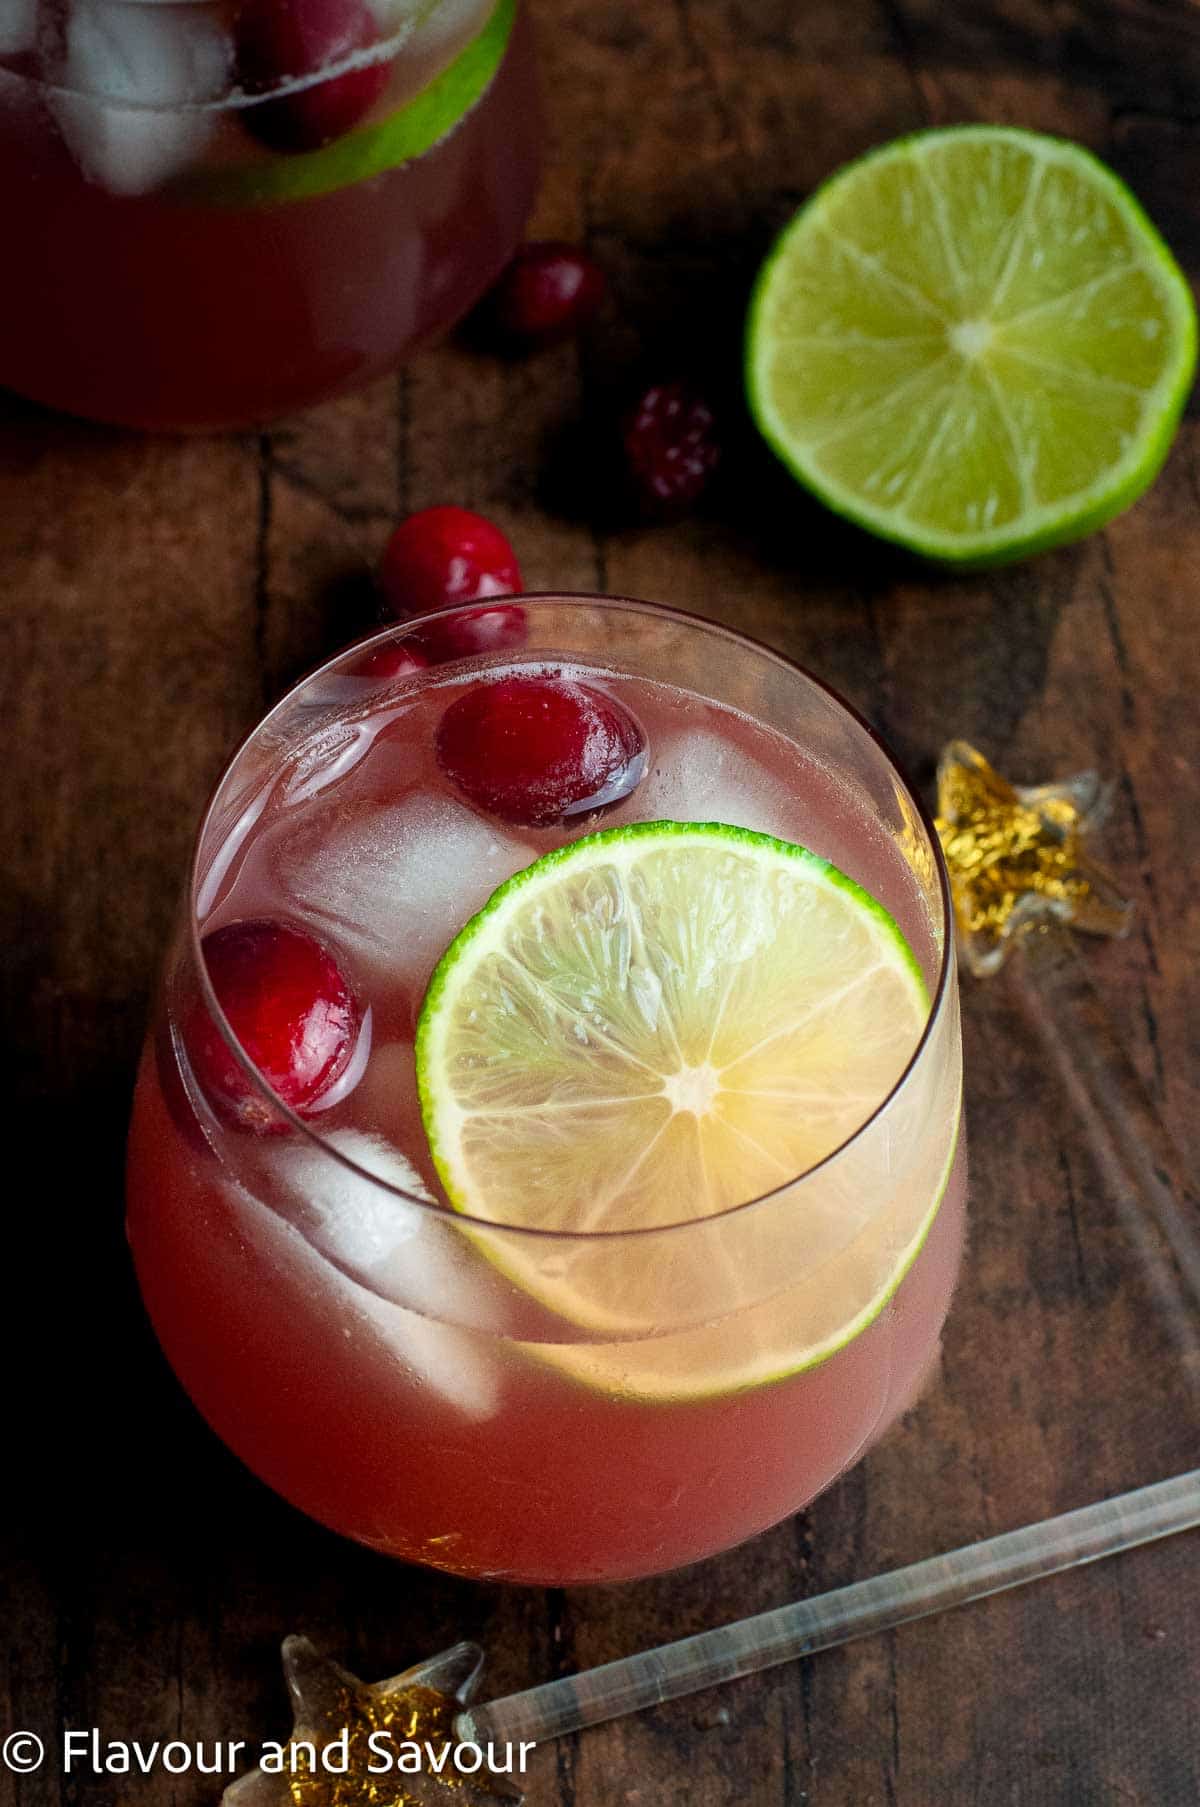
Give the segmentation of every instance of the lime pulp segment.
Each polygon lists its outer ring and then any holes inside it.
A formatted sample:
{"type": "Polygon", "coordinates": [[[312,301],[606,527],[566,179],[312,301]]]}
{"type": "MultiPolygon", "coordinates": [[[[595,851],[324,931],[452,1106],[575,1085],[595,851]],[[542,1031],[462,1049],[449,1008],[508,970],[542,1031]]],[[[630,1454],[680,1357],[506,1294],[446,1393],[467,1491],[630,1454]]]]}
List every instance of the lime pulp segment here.
{"type": "Polygon", "coordinates": [[[1116,176],[1082,147],[1011,127],[967,126],[919,133],[882,147],[835,174],[785,227],[759,274],[747,320],[746,375],[749,403],[762,433],[795,476],[840,514],[921,554],[963,566],[998,563],[1072,539],[1102,524],[1142,493],[1161,467],[1189,392],[1196,365],[1196,315],[1187,281],[1138,203],[1116,176]]]}
{"type": "Polygon", "coordinates": [[[757,1384],[822,1360],[877,1316],[921,1245],[947,1180],[958,1113],[956,1076],[941,1098],[919,1100],[900,1155],[866,1137],[814,1174],[868,1120],[904,1074],[927,1021],[929,1002],[920,970],[896,923],[867,893],[823,859],[767,836],[718,824],[647,823],[590,836],[552,852],[507,882],[459,935],[435,970],[417,1027],[417,1080],[434,1162],[453,1206],[498,1226],[563,1232],[564,1250],[477,1227],[473,1239],[518,1286],[578,1332],[609,1340],[538,1345],[543,1358],[593,1384],[654,1397],[699,1397],[757,1384]],[[621,1233],[676,1226],[661,1252],[621,1233]],[[664,1325],[713,1319],[702,1331],[662,1336],[664,1325]],[[733,1207],[774,1192],[748,1212],[733,1207]]]}
{"type": "Polygon", "coordinates": [[[386,117],[356,129],[319,150],[296,155],[277,155],[239,169],[212,171],[186,181],[187,194],[211,204],[243,206],[308,199],[350,186],[410,162],[432,150],[483,96],[503,61],[515,19],[517,0],[499,0],[483,28],[427,87],[386,117]]]}
{"type": "MultiPolygon", "coordinates": [[[[656,1339],[528,1345],[537,1358],[594,1390],[655,1403],[699,1401],[773,1384],[820,1366],[872,1325],[890,1302],[924,1247],[948,1188],[958,1148],[961,1119],[960,1101],[956,1099],[948,1143],[935,1136],[935,1146],[945,1149],[945,1161],[920,1216],[910,1188],[904,1210],[881,1211],[875,1226],[860,1234],[824,1266],[724,1321],[694,1326],[656,1339]],[[907,1218],[909,1240],[897,1248],[895,1230],[907,1218]]],[[[788,1259],[787,1238],[780,1237],[779,1262],[788,1259]]]]}

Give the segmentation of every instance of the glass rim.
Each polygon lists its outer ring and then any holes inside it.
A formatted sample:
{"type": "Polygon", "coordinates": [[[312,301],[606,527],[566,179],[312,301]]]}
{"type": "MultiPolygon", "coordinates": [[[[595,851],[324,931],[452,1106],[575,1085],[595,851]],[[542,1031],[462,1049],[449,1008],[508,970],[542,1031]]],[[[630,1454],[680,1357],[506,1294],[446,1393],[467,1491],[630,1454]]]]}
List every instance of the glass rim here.
{"type": "MultiPolygon", "coordinates": [[[[821,1174],[856,1145],[890,1108],[921,1064],[946,1009],[956,965],[954,912],[947,869],[932,815],[878,730],[832,686],[799,663],[740,630],[674,606],[604,593],[546,590],[485,597],[391,623],[357,638],[299,676],[240,740],[224,764],[204,806],[191,846],[186,881],[187,943],[204,1004],[229,1051],[271,1109],[337,1167],[417,1209],[468,1228],[506,1237],[535,1239],[549,1246],[675,1235],[728,1220],[774,1201],[821,1174]],[[197,914],[200,857],[223,789],[247,750],[308,685],[337,669],[347,658],[409,636],[429,624],[499,606],[578,605],[606,612],[630,612],[696,629],[762,657],[816,689],[866,736],[911,804],[932,852],[940,906],[941,958],[921,1034],[903,1070],[881,1100],[853,1131],[818,1161],[777,1185],[712,1215],[616,1229],[569,1230],[505,1223],[422,1198],[342,1153],[308,1118],[303,1118],[279,1097],[239,1044],[213,990],[204,958],[197,914]]],[[[522,657],[522,648],[513,647],[510,657],[522,657]]]]}
{"type": "MultiPolygon", "coordinates": [[[[443,0],[424,0],[408,19],[374,43],[344,52],[318,69],[280,77],[277,83],[255,89],[236,84],[231,69],[226,90],[210,97],[157,102],[125,97],[102,88],[63,81],[57,74],[10,66],[0,59],[0,73],[35,89],[39,94],[86,102],[102,109],[138,115],[175,117],[216,115],[245,111],[313,88],[347,74],[395,60],[437,13],[443,0]]],[[[99,12],[188,12],[212,8],[212,0],[94,0],[99,12]]],[[[482,0],[478,29],[484,29],[501,0],[482,0]]]]}

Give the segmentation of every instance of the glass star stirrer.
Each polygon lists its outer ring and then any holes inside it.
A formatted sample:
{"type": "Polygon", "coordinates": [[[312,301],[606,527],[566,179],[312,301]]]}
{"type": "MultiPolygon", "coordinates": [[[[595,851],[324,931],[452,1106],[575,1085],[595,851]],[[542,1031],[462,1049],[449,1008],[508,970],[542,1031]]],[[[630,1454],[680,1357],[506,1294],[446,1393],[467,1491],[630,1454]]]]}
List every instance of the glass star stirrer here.
{"type": "Polygon", "coordinates": [[[1200,1364],[1200,1233],[1200,1199],[1187,1181],[1174,1188],[1165,1176],[1188,1174],[1188,1164],[1174,1146],[1114,1026],[1071,929],[1102,936],[1124,937],[1131,925],[1132,907],[1109,874],[1088,855],[1085,842],[1107,814],[1111,792],[1092,771],[1034,787],[1012,786],[968,743],[954,740],[944,748],[938,767],[938,829],[950,878],[960,948],[967,967],[979,978],[992,974],[1019,948],[1011,979],[1023,1014],[1075,1108],[1129,1236],[1142,1257],[1175,1342],[1200,1364]]]}
{"type": "MultiPolygon", "coordinates": [[[[277,1775],[256,1771],[225,1790],[224,1807],[463,1807],[521,1797],[504,1768],[522,1742],[536,1744],[1014,1587],[1200,1525],[1200,1468],[903,1568],[480,1705],[473,1704],[485,1657],[478,1645],[460,1644],[384,1683],[364,1684],[297,1637],[284,1642],[284,1664],[295,1711],[293,1742],[301,1760],[277,1775]],[[368,1768],[370,1733],[397,1740],[427,1741],[431,1755],[418,1774],[368,1768]],[[347,1732],[347,1773],[324,1774],[307,1752],[347,1732]]],[[[1165,1175],[1185,1171],[1111,1023],[1070,931],[1119,937],[1127,932],[1133,907],[1083,845],[1106,811],[1108,791],[1093,772],[1034,787],[1012,786],[969,744],[955,740],[944,749],[938,768],[938,829],[950,876],[961,951],[969,970],[986,978],[1021,948],[1017,985],[1023,1009],[1077,1110],[1176,1339],[1200,1373],[1200,1247],[1194,1197],[1177,1198],[1165,1175]]]]}

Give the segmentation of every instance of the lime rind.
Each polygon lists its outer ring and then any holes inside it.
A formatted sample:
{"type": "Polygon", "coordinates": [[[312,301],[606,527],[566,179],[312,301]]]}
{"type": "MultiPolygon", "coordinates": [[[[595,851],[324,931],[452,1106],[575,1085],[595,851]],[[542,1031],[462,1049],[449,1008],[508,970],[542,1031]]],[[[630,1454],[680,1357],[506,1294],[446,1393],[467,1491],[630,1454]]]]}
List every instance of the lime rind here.
{"type": "Polygon", "coordinates": [[[188,180],[181,189],[189,198],[211,204],[244,207],[312,199],[378,176],[423,156],[450,133],[483,96],[503,61],[516,16],[517,0],[500,0],[481,30],[431,83],[390,115],[356,129],[320,150],[293,155],[278,155],[239,169],[210,171],[188,180]]]}
{"type": "Polygon", "coordinates": [[[877,536],[933,561],[963,570],[992,568],[1076,540],[1107,523],[1144,493],[1162,468],[1192,387],[1197,365],[1197,316],[1189,285],[1162,237],[1125,184],[1094,155],[1069,141],[1017,128],[969,125],[914,133],[881,146],[830,176],[784,227],[760,269],[750,300],[744,346],[746,396],[761,434],[794,477],[836,513],[877,536]],[[902,520],[900,510],[874,505],[856,490],[835,483],[814,466],[808,447],[779,418],[761,369],[771,341],[763,319],[790,252],[803,234],[822,225],[834,203],[845,200],[854,186],[891,164],[972,143],[1012,145],[1027,152],[1040,168],[1054,165],[1075,172],[1120,215],[1136,254],[1133,267],[1153,281],[1171,332],[1173,355],[1156,382],[1144,389],[1140,423],[1127,448],[1092,486],[1067,499],[1024,508],[1014,526],[968,534],[945,533],[902,520]]]}

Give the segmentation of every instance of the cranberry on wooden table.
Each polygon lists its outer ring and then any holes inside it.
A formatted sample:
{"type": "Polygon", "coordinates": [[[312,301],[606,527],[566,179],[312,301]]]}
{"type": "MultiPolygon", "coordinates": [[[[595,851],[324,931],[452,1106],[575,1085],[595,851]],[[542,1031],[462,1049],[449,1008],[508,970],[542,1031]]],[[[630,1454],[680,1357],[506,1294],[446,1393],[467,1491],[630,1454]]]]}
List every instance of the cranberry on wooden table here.
{"type": "Polygon", "coordinates": [[[481,600],[488,605],[424,626],[415,637],[422,652],[435,661],[505,650],[520,645],[525,637],[525,612],[519,605],[497,603],[489,600],[515,594],[524,587],[514,549],[499,528],[480,514],[454,506],[438,506],[409,515],[394,531],[385,550],[380,569],[380,584],[387,609],[401,620],[481,600]]]}
{"type": "Polygon", "coordinates": [[[515,350],[534,350],[558,343],[577,332],[599,309],[607,284],[600,266],[578,247],[561,241],[532,241],[522,246],[497,282],[484,304],[484,320],[500,343],[515,350]]]}
{"type": "Polygon", "coordinates": [[[626,418],[623,440],[626,463],[631,481],[644,504],[654,512],[682,511],[696,501],[708,484],[721,458],[715,417],[706,399],[685,382],[655,384],[644,391],[626,418]]]}
{"type": "MultiPolygon", "coordinates": [[[[347,1069],[362,1025],[360,1006],[334,955],[317,938],[289,924],[267,918],[235,922],[204,936],[202,954],[212,989],[242,1049],[275,1094],[300,1115],[311,1109],[347,1069]]],[[[198,1081],[221,1118],[237,1127],[268,1132],[284,1126],[231,1050],[204,1002],[196,997],[183,1025],[184,1043],[198,1081]]]]}
{"type": "Polygon", "coordinates": [[[514,825],[544,827],[620,802],[636,788],[647,768],[646,739],[640,725],[619,702],[592,687],[558,675],[510,676],[477,684],[460,695],[447,710],[437,730],[437,755],[441,768],[464,795],[479,808],[514,825]]]}
{"type": "Polygon", "coordinates": [[[382,59],[274,96],[272,90],[290,81],[302,81],[380,43],[381,34],[366,0],[244,0],[236,15],[235,46],[237,76],[248,93],[273,96],[241,111],[244,124],[263,144],[283,152],[304,152],[323,148],[358,125],[381,98],[391,74],[391,62],[382,59]]]}

